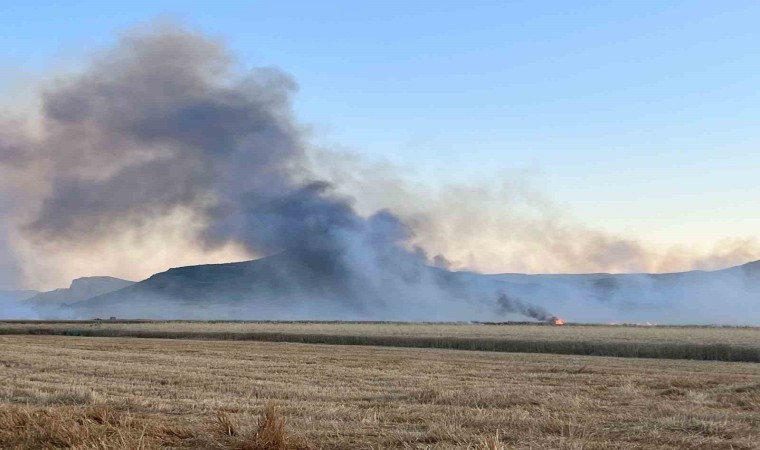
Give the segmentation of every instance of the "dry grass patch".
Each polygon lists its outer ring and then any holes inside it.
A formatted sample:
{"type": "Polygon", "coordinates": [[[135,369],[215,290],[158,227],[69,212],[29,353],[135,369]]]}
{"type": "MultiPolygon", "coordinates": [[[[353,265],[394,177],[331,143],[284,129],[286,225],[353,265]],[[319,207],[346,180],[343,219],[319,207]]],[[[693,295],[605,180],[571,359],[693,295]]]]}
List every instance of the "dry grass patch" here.
{"type": "Polygon", "coordinates": [[[67,448],[90,449],[112,449],[123,448],[146,449],[161,448],[166,446],[179,447],[193,439],[198,431],[163,420],[152,420],[148,418],[112,410],[109,406],[101,405],[93,407],[55,407],[45,408],[26,406],[8,406],[0,407],[0,448],[9,449],[50,449],[67,448]]]}
{"type": "Polygon", "coordinates": [[[230,448],[234,450],[307,450],[313,448],[302,439],[297,438],[286,432],[286,419],[274,404],[268,404],[264,410],[256,427],[243,434],[238,434],[236,429],[232,422],[226,414],[219,414],[218,419],[223,431],[226,436],[235,437],[230,448]]]}
{"type": "Polygon", "coordinates": [[[87,407],[53,407],[49,408],[12,406],[0,406],[0,448],[7,449],[153,449],[172,448],[250,450],[307,450],[312,448],[302,440],[294,437],[286,430],[286,421],[274,405],[267,405],[256,426],[240,432],[238,427],[224,412],[217,415],[217,425],[202,422],[189,426],[167,417],[119,411],[106,405],[87,407]]]}

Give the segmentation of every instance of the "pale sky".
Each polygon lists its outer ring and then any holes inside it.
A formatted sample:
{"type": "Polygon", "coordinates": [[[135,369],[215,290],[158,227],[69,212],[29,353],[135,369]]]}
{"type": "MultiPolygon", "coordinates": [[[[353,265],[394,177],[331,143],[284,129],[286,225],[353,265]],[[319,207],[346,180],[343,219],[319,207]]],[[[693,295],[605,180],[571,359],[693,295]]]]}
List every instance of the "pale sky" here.
{"type": "Polygon", "coordinates": [[[497,1],[474,2],[418,1],[348,2],[160,1],[135,0],[128,2],[78,1],[3,2],[0,6],[0,87],[5,103],[13,102],[24,77],[32,80],[115,40],[118,32],[157,18],[169,18],[225,40],[246,66],[273,65],[291,74],[301,86],[294,105],[301,120],[313,126],[316,143],[349,149],[372,159],[392,163],[426,184],[496,180],[507,170],[528,170],[536,187],[574,218],[587,226],[660,244],[704,245],[724,238],[760,236],[760,138],[756,132],[760,117],[760,3],[748,1],[633,1],[623,2],[497,1]]]}

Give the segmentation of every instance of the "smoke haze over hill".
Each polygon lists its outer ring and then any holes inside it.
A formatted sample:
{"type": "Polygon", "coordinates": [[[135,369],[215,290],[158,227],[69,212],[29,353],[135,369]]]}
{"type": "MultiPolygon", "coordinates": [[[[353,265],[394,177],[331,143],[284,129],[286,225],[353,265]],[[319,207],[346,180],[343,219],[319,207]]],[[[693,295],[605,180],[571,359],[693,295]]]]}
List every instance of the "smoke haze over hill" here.
{"type": "Polygon", "coordinates": [[[62,279],[94,274],[141,278],[170,267],[211,262],[224,262],[274,254],[298,255],[297,265],[309,276],[317,276],[348,301],[379,308],[402,305],[409,314],[435,307],[453,317],[465,304],[495,312],[497,295],[477,283],[465,286],[426,269],[430,265],[463,269],[482,266],[497,267],[500,257],[505,270],[597,271],[664,270],[670,267],[711,267],[739,262],[758,252],[753,241],[725,244],[709,255],[673,250],[662,251],[635,240],[606,235],[563,219],[547,199],[516,182],[498,190],[449,186],[436,193],[417,188],[393,175],[380,175],[355,158],[314,150],[303,125],[294,118],[291,103],[297,84],[279,68],[263,67],[243,71],[221,42],[176,26],[152,25],[129,32],[111,49],[95,54],[81,70],[52,80],[40,94],[41,111],[34,117],[12,112],[0,124],[0,207],[6,220],[0,227],[0,282],[17,286],[62,283],[62,279]]]}
{"type": "Polygon", "coordinates": [[[114,50],[97,56],[88,70],[59,81],[42,95],[44,134],[38,141],[23,141],[6,147],[5,157],[11,164],[52,178],[32,219],[22,227],[30,239],[40,242],[66,242],[86,247],[111,238],[119,230],[139,231],[174,211],[184,211],[189,219],[200,224],[194,236],[200,249],[213,249],[233,244],[252,254],[266,255],[284,252],[299,257],[288,268],[302,266],[304,276],[318,277],[323,284],[338,288],[345,301],[361,304],[414,301],[421,298],[436,299],[442,309],[454,303],[449,291],[435,282],[421,269],[429,257],[411,242],[412,232],[394,213],[383,209],[364,217],[355,211],[352,198],[336,192],[330,182],[314,177],[307,168],[306,145],[300,128],[291,115],[290,96],[296,84],[278,69],[260,68],[243,75],[234,72],[230,57],[221,45],[200,35],[171,27],[128,35],[114,50]]]}

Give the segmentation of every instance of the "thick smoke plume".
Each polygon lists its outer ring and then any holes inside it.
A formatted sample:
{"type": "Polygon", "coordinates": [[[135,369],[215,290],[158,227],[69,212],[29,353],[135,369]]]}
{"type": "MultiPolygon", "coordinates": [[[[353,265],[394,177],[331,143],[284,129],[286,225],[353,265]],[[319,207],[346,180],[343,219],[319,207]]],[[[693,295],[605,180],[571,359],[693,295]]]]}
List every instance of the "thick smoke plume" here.
{"type": "Polygon", "coordinates": [[[329,182],[314,179],[305,169],[306,144],[290,110],[290,97],[296,86],[292,79],[276,69],[262,68],[243,75],[235,73],[232,59],[219,43],[178,28],[161,29],[129,35],[114,49],[95,58],[87,72],[61,79],[42,95],[42,135],[34,139],[9,133],[19,128],[13,124],[1,128],[6,135],[0,148],[0,161],[32,178],[35,174],[51,178],[30,221],[23,227],[26,235],[37,242],[62,242],[86,245],[111,238],[125,230],[139,230],[172,214],[184,214],[191,221],[202,224],[195,236],[207,250],[231,243],[240,244],[253,254],[269,254],[291,249],[333,252],[345,252],[351,237],[379,247],[399,244],[404,238],[401,224],[388,212],[366,219],[357,216],[348,199],[334,194],[329,182]],[[388,234],[378,233],[376,227],[388,227],[388,234]]]}
{"type": "MultiPolygon", "coordinates": [[[[292,116],[290,98],[296,86],[292,79],[277,69],[264,68],[241,74],[236,72],[231,58],[219,43],[181,29],[165,28],[126,36],[114,50],[97,56],[86,71],[58,81],[42,95],[41,134],[35,138],[12,135],[3,142],[2,160],[28,177],[37,174],[50,178],[50,185],[42,188],[41,200],[22,231],[36,242],[63,242],[86,246],[108,239],[124,230],[139,230],[170,215],[182,213],[198,224],[194,238],[207,250],[235,244],[253,255],[294,254],[299,264],[327,282],[345,287],[341,292],[354,309],[377,315],[407,317],[423,305],[413,298],[435,299],[445,305],[452,295],[432,279],[424,252],[410,244],[411,230],[391,212],[385,209],[363,217],[355,211],[350,197],[337,193],[330,182],[316,178],[308,169],[307,146],[301,129],[292,116]]],[[[440,308],[442,316],[449,317],[449,310],[440,308]]]]}
{"type": "Polygon", "coordinates": [[[547,321],[553,318],[554,316],[542,307],[528,303],[512,297],[502,292],[497,296],[497,305],[501,314],[515,313],[541,321],[547,321]]]}

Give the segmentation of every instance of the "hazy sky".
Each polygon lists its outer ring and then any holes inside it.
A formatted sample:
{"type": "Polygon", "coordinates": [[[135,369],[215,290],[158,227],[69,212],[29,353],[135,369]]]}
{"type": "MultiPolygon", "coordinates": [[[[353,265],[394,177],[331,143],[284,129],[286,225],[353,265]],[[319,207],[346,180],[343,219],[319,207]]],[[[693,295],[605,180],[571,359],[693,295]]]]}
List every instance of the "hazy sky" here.
{"type": "Polygon", "coordinates": [[[159,1],[134,0],[121,3],[97,1],[3,2],[0,6],[0,90],[5,102],[14,102],[26,81],[71,64],[88,51],[111,44],[119,31],[161,16],[224,39],[245,65],[274,65],[293,75],[301,87],[294,104],[300,118],[314,127],[316,142],[342,147],[395,164],[424,183],[495,180],[510,170],[527,170],[532,183],[576,219],[588,226],[662,244],[700,245],[729,237],[760,237],[760,138],[756,132],[760,113],[760,2],[672,1],[588,2],[543,1],[481,2],[418,1],[349,2],[159,1]]]}

